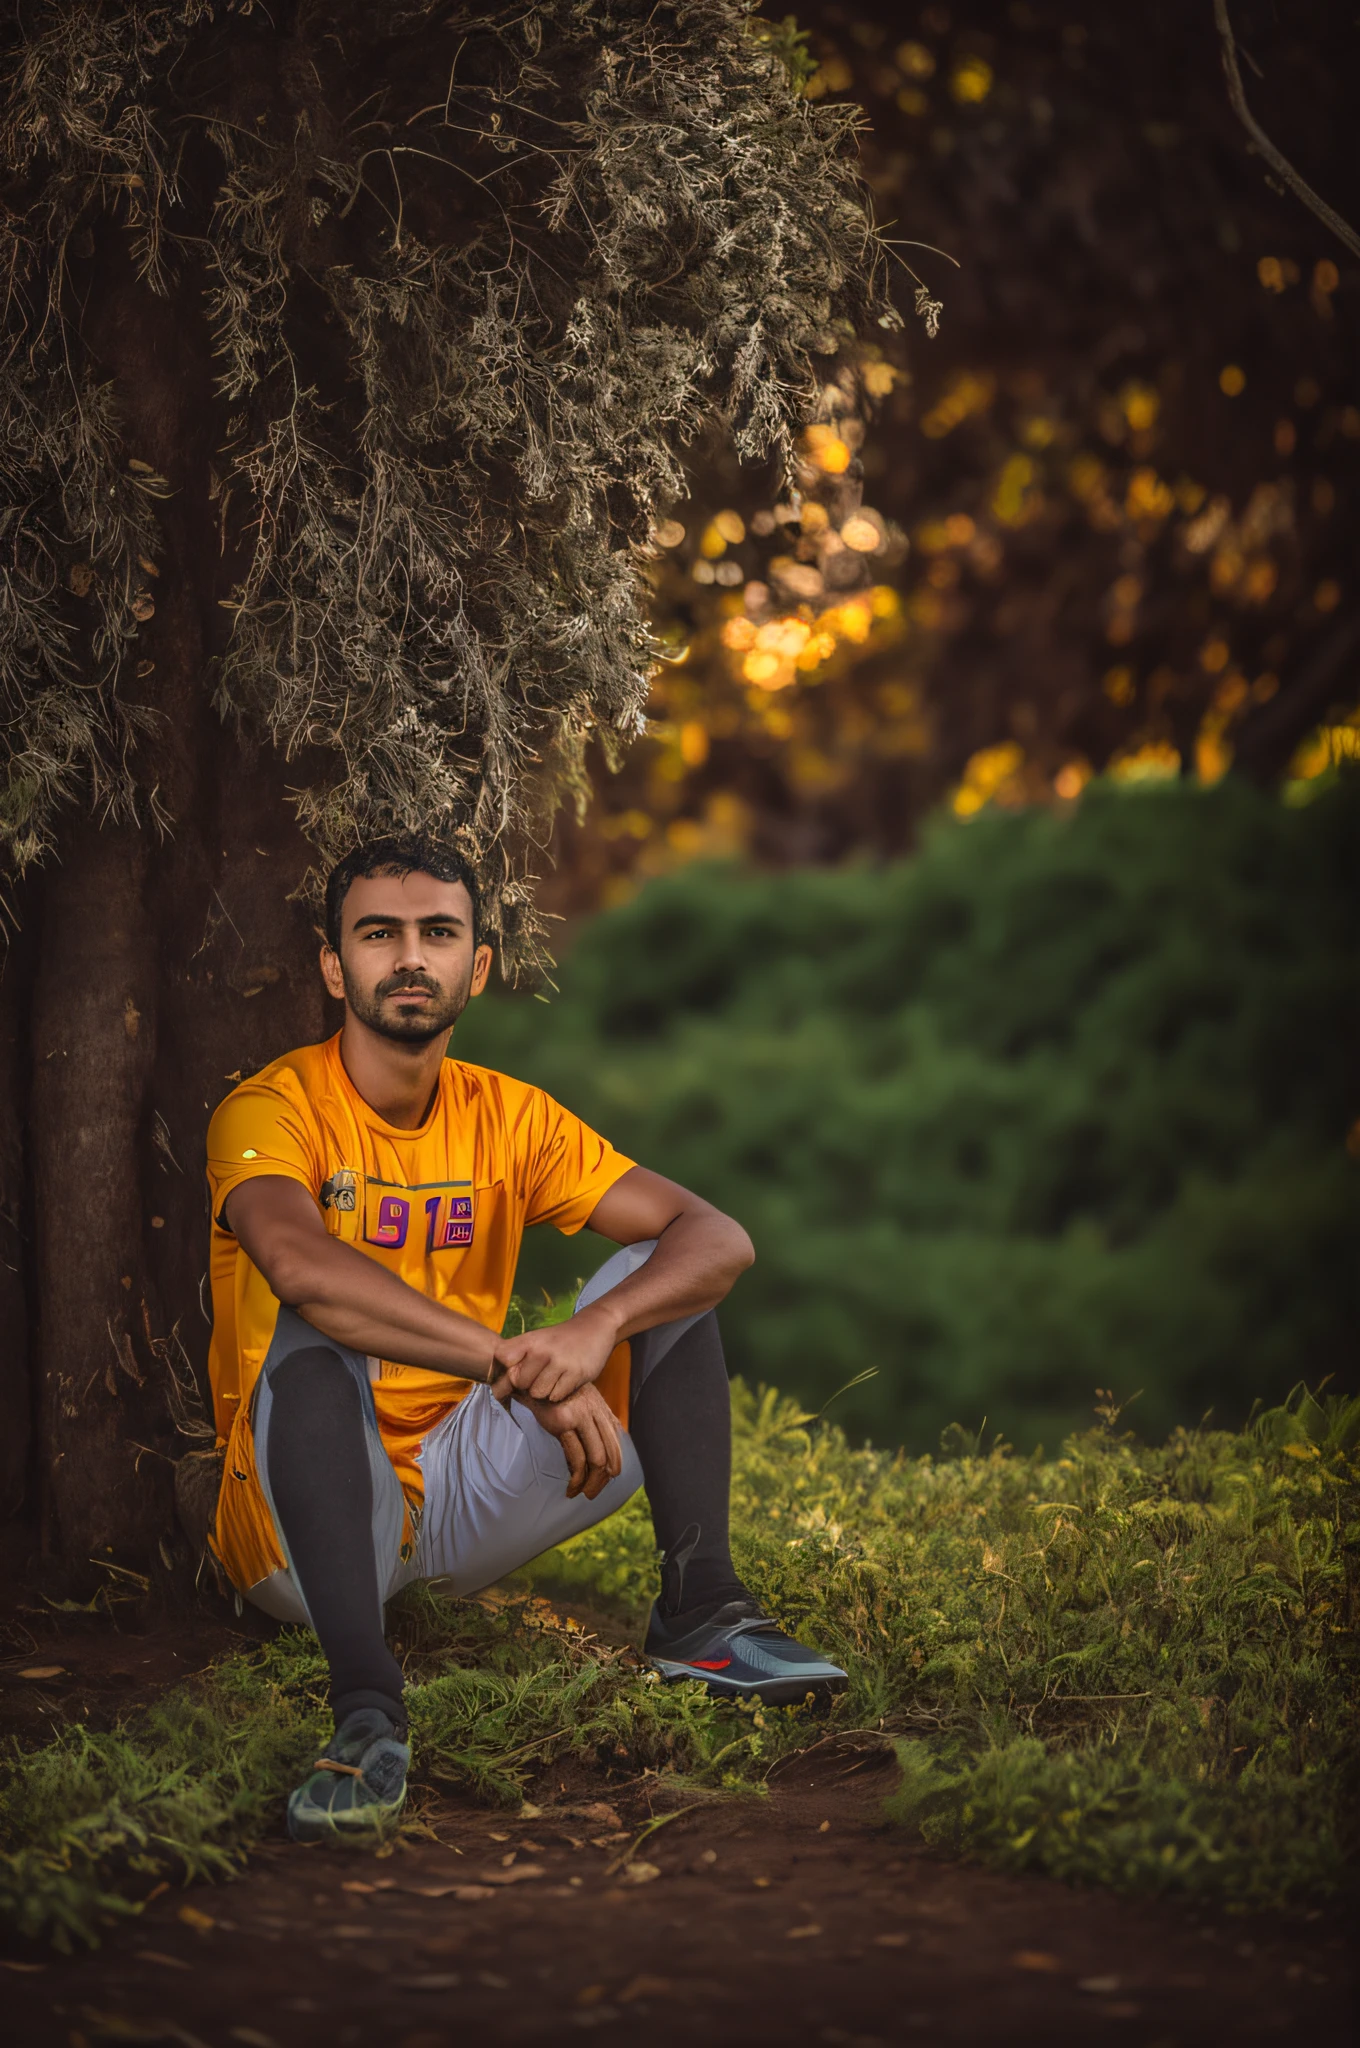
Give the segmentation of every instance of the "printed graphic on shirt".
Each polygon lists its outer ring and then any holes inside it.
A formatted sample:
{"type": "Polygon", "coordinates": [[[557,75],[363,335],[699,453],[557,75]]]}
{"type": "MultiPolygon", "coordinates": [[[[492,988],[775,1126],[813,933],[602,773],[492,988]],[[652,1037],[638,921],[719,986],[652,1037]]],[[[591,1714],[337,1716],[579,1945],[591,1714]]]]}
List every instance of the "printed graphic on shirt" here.
{"type": "Polygon", "coordinates": [[[448,1249],[463,1249],[473,1244],[474,1208],[471,1181],[431,1183],[410,1187],[369,1179],[365,1186],[364,1240],[385,1250],[400,1251],[422,1231],[426,1255],[448,1249]]]}
{"type": "Polygon", "coordinates": [[[320,1204],[323,1209],[334,1207],[338,1212],[353,1213],[357,1204],[357,1176],[353,1169],[341,1166],[324,1182],[320,1191],[320,1204]]]}

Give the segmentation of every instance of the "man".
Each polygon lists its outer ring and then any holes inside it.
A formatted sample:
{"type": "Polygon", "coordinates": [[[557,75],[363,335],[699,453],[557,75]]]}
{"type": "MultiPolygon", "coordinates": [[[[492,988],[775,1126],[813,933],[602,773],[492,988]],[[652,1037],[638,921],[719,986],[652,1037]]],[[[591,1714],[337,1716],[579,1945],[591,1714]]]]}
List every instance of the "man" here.
{"type": "Polygon", "coordinates": [[[383,1603],[411,1579],[437,1578],[469,1594],[613,1512],[644,1484],[663,1564],[645,1652],[665,1676],[697,1678],[724,1695],[786,1701],[843,1688],[846,1674],[778,1629],[734,1572],[728,1542],[730,1399],[714,1308],[754,1256],[744,1229],[702,1200],[624,1157],[538,1089],[446,1057],[451,1027],[490,973],[474,873],[452,848],[421,840],[383,840],[358,848],[329,876],[321,975],[346,1012],[337,1037],[287,1054],[238,1087],[218,1108],[209,1131],[214,1327],[210,1370],[225,1469],[213,1536],[214,1552],[239,1592],[271,1616],[312,1625],[329,1663],[335,1737],[288,1805],[295,1839],[374,1841],[401,1811],[409,1758],[400,1668],[383,1639],[383,1603]],[[623,1247],[595,1276],[569,1322],[509,1339],[501,1337],[524,1227],[548,1221],[568,1233],[586,1226],[623,1247]]]}

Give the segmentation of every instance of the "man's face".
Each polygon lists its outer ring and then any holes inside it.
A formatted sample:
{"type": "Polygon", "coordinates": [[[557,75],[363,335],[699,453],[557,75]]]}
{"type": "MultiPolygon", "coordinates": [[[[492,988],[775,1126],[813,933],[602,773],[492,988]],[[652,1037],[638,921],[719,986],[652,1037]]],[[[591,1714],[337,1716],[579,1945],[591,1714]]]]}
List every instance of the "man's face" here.
{"type": "Polygon", "coordinates": [[[491,963],[490,947],[474,947],[472,905],[466,886],[415,871],[402,875],[365,876],[354,880],[343,902],[340,954],[326,946],[321,951],[321,968],[329,993],[344,1000],[353,1016],[378,1035],[401,1044],[420,1046],[449,1033],[470,997],[483,991],[491,963]]]}

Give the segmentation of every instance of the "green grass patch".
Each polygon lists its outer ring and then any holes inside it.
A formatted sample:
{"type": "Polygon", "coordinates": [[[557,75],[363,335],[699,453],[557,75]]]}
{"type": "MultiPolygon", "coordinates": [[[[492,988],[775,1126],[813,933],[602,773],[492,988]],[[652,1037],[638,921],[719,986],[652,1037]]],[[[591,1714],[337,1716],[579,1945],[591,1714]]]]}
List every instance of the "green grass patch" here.
{"type": "MultiPolygon", "coordinates": [[[[695,1687],[670,1687],[560,1619],[545,1592],[640,1618],[655,1584],[651,1528],[641,1496],[609,1522],[537,1562],[497,1609],[413,1591],[392,1612],[411,1683],[417,1790],[442,1786],[513,1806],[543,1769],[572,1759],[606,1775],[651,1768],[714,1791],[760,1786],[774,1761],[829,1730],[873,1728],[895,1741],[902,1771],[889,1811],[930,1844],[1008,1869],[1252,1908],[1324,1903],[1343,1887],[1356,1826],[1357,1560],[1360,1556],[1360,1403],[1298,1395],[1239,1433],[1177,1430],[1160,1449],[1141,1446],[1110,1417],[1053,1458],[979,1446],[955,1430],[938,1458],[854,1450],[836,1427],[811,1422],[788,1398],[735,1385],[734,1534],[739,1567],[779,1613],[846,1665],[853,1683],[828,1720],[718,1706],[695,1687]]],[[[17,1931],[68,1946],[131,1910],[156,1881],[223,1878],[280,1815],[283,1798],[326,1734],[321,1660],[309,1635],[289,1630],[105,1735],[73,1727],[44,1747],[10,1756],[0,1786],[0,1914],[17,1931]]]]}

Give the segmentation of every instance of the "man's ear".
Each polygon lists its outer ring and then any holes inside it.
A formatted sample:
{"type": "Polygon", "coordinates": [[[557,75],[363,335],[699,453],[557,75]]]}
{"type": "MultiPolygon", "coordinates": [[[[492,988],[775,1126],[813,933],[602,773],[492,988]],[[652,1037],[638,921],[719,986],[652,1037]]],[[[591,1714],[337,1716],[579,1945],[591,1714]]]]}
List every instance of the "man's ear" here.
{"type": "Polygon", "coordinates": [[[478,996],[485,990],[493,959],[492,947],[480,944],[475,951],[472,976],[469,991],[470,997],[478,996]]]}
{"type": "Polygon", "coordinates": [[[328,943],[322,946],[319,957],[320,972],[328,993],[338,1000],[344,1000],[344,984],[342,966],[338,955],[328,943]]]}

